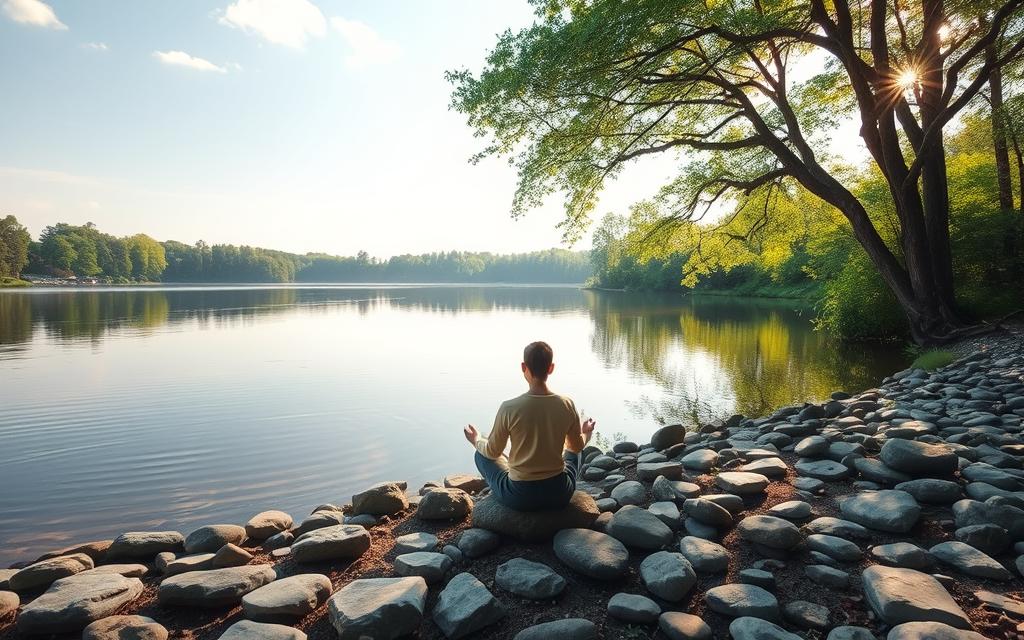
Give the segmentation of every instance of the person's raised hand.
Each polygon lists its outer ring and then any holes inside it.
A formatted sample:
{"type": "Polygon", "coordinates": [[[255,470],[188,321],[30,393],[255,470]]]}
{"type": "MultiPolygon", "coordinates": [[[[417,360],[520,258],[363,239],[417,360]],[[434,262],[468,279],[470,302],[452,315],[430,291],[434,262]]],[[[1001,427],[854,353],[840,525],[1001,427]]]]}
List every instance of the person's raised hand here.
{"type": "Polygon", "coordinates": [[[582,423],[581,428],[581,432],[588,440],[592,434],[596,426],[596,421],[591,418],[588,418],[582,423]]]}
{"type": "Polygon", "coordinates": [[[478,433],[476,428],[472,424],[468,424],[463,430],[464,435],[467,441],[471,444],[475,445],[478,438],[478,433]]]}

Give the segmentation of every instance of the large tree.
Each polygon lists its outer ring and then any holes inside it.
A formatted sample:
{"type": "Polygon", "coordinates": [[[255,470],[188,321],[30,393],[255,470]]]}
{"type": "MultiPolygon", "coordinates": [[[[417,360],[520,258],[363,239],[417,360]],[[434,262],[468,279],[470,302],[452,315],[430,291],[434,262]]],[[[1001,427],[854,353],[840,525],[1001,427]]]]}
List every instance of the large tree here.
{"type": "Polygon", "coordinates": [[[0,277],[19,277],[22,269],[28,263],[28,249],[31,238],[25,227],[21,225],[13,215],[8,215],[0,220],[0,277]]]}
{"type": "Polygon", "coordinates": [[[492,139],[481,155],[513,155],[520,177],[512,212],[520,214],[557,192],[565,193],[567,233],[571,236],[586,225],[603,184],[634,159],[671,150],[685,150],[690,163],[666,191],[665,222],[691,220],[715,208],[714,203],[799,184],[840,211],[907,316],[914,339],[920,342],[943,341],[962,333],[965,325],[955,303],[949,235],[949,203],[943,131],[985,86],[993,72],[1021,57],[1023,0],[735,0],[533,0],[539,20],[529,28],[501,35],[481,74],[460,71],[449,74],[456,86],[452,106],[468,115],[478,134],[492,139]],[[866,153],[885,180],[899,222],[895,242],[887,243],[871,215],[824,151],[829,133],[846,117],[855,117],[866,153]]]}

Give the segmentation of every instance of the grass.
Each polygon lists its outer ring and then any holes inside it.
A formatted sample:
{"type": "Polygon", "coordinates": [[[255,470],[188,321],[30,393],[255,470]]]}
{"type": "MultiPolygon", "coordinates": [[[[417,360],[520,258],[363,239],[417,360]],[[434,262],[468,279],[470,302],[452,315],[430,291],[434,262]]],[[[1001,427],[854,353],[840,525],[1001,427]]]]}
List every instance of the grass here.
{"type": "Polygon", "coordinates": [[[911,368],[918,368],[930,371],[940,368],[952,363],[957,358],[954,354],[945,350],[933,349],[925,351],[918,355],[911,365],[911,368]]]}
{"type": "Polygon", "coordinates": [[[15,278],[4,277],[0,277],[0,288],[9,288],[24,287],[31,286],[31,283],[27,281],[15,278]]]}
{"type": "Polygon", "coordinates": [[[732,288],[724,289],[698,289],[688,292],[694,295],[750,297],[811,300],[818,298],[820,294],[820,284],[814,280],[802,283],[794,284],[760,283],[754,282],[744,283],[732,288]]]}

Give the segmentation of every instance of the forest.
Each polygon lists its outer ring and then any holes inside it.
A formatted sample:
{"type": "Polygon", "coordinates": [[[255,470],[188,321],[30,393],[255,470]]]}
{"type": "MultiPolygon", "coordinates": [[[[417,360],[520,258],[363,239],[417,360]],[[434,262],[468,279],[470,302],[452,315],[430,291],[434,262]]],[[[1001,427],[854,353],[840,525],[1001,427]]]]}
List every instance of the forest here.
{"type": "Polygon", "coordinates": [[[37,241],[32,241],[27,231],[12,215],[0,220],[0,276],[12,278],[27,274],[61,277],[95,278],[99,282],[122,284],[137,282],[195,283],[208,282],[273,283],[308,282],[505,282],[528,283],[581,283],[591,275],[591,266],[586,252],[555,249],[514,254],[451,251],[416,255],[405,254],[383,259],[372,257],[365,252],[349,257],[315,253],[297,254],[256,247],[221,244],[209,245],[201,240],[193,245],[175,241],[160,242],[144,234],[117,237],[101,232],[92,222],[79,226],[61,223],[46,227],[37,241]]]}
{"type": "Polygon", "coordinates": [[[451,70],[452,108],[463,113],[483,143],[475,160],[498,156],[517,167],[518,183],[510,211],[519,216],[557,195],[564,199],[563,228],[568,239],[578,238],[597,220],[603,188],[645,158],[664,157],[678,168],[656,195],[600,221],[595,236],[596,284],[612,288],[695,289],[803,293],[815,300],[819,326],[847,337],[910,338],[919,345],[947,343],[991,329],[991,322],[1021,304],[1024,233],[1020,203],[1024,176],[1024,18],[1019,0],[951,4],[929,0],[918,3],[708,3],[535,0],[535,23],[499,35],[481,70],[451,70]]]}

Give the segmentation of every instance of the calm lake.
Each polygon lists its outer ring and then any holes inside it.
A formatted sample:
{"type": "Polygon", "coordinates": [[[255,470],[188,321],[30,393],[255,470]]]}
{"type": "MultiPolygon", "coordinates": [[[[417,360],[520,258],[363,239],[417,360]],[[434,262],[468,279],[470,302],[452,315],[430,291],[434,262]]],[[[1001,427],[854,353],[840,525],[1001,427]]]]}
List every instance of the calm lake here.
{"type": "Polygon", "coordinates": [[[113,537],[125,530],[177,529],[186,533],[202,523],[243,523],[254,513],[271,508],[286,510],[299,520],[320,502],[342,503],[371,482],[405,478],[413,488],[449,473],[473,471],[471,452],[460,431],[467,421],[487,432],[500,401],[525,391],[519,367],[523,345],[542,338],[554,346],[556,367],[550,386],[573,397],[579,410],[597,420],[600,435],[644,441],[658,424],[701,416],[760,415],[782,405],[875,386],[883,376],[907,365],[899,347],[841,346],[812,330],[809,311],[792,302],[585,291],[573,287],[402,286],[276,286],[44,289],[0,292],[0,566],[75,542],[113,537]]]}

